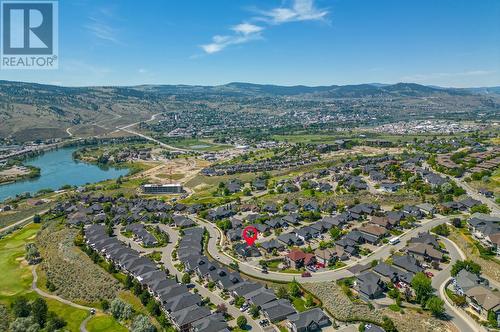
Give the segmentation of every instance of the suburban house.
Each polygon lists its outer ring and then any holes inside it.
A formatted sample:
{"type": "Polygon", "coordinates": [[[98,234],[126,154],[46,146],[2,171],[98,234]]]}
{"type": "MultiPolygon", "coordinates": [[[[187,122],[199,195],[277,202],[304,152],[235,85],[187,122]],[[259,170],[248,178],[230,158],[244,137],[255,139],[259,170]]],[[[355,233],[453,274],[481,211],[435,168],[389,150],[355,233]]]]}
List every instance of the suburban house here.
{"type": "Polygon", "coordinates": [[[467,222],[468,226],[471,231],[472,235],[482,243],[482,244],[495,251],[497,255],[500,255],[500,218],[481,213],[474,213],[471,217],[467,222]]]}
{"type": "Polygon", "coordinates": [[[416,258],[412,256],[407,254],[408,255],[400,256],[393,256],[393,265],[397,267],[401,268],[407,271],[414,273],[422,272],[423,270],[416,258]]]}
{"type": "Polygon", "coordinates": [[[453,281],[454,288],[456,293],[460,295],[464,295],[468,290],[477,286],[484,282],[477,274],[472,273],[465,269],[461,269],[456,276],[453,281]]]}
{"type": "Polygon", "coordinates": [[[286,261],[290,267],[297,270],[303,267],[305,267],[313,264],[316,262],[316,258],[314,254],[308,253],[304,253],[302,250],[298,249],[293,249],[284,257],[286,257],[286,261]]]}
{"type": "Polygon", "coordinates": [[[356,285],[356,289],[359,293],[360,297],[364,298],[366,300],[379,298],[383,293],[386,287],[384,282],[382,281],[380,276],[373,272],[369,271],[357,276],[356,285]]]}
{"type": "Polygon", "coordinates": [[[438,267],[443,258],[443,253],[435,248],[430,244],[418,243],[414,243],[407,248],[407,252],[415,257],[422,262],[431,262],[434,267],[438,267]]]}
{"type": "Polygon", "coordinates": [[[309,310],[291,315],[288,318],[288,327],[294,332],[307,332],[318,331],[327,326],[331,323],[327,315],[319,308],[314,308],[309,310]]]}
{"type": "Polygon", "coordinates": [[[483,286],[476,286],[465,292],[467,302],[471,308],[479,314],[481,318],[486,320],[490,311],[494,313],[497,319],[497,323],[500,319],[500,296],[489,289],[483,286]]]}
{"type": "Polygon", "coordinates": [[[358,229],[360,232],[364,234],[364,237],[367,242],[374,243],[378,243],[382,238],[388,234],[388,230],[386,228],[376,225],[372,224],[368,224],[368,225],[362,227],[358,229]]]}

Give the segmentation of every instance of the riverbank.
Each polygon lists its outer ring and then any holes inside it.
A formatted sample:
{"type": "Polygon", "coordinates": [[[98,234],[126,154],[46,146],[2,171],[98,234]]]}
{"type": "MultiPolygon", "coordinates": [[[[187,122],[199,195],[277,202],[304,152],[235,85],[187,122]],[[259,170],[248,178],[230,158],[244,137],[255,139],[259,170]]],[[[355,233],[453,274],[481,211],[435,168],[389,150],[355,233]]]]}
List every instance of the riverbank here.
{"type": "Polygon", "coordinates": [[[30,179],[34,179],[40,176],[41,171],[39,167],[28,165],[12,165],[14,166],[4,168],[4,169],[0,170],[0,186],[9,184],[21,181],[30,179]]]}
{"type": "Polygon", "coordinates": [[[88,184],[95,183],[124,176],[130,173],[129,165],[124,165],[120,168],[107,166],[103,167],[96,165],[77,161],[73,159],[72,154],[77,147],[56,149],[46,152],[34,158],[25,161],[25,165],[38,168],[40,169],[40,176],[33,179],[27,179],[8,184],[2,185],[0,193],[0,203],[10,197],[11,199],[29,193],[29,197],[41,191],[54,191],[64,187],[73,186],[80,186],[88,184]]]}

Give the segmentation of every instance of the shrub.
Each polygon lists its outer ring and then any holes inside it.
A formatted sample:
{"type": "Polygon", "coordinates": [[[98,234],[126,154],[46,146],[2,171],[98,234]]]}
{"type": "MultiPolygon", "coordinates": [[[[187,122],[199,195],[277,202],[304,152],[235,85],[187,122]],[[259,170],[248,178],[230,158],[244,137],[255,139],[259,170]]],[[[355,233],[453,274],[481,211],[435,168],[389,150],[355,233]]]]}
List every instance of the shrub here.
{"type": "Polygon", "coordinates": [[[244,329],[247,324],[247,320],[245,316],[242,315],[237,318],[237,322],[236,322],[239,328],[244,329]]]}
{"type": "Polygon", "coordinates": [[[120,299],[116,298],[111,303],[110,307],[110,311],[114,318],[122,320],[126,320],[132,317],[132,307],[127,303],[126,303],[120,299]]]}
{"type": "Polygon", "coordinates": [[[134,319],[132,323],[131,330],[133,332],[156,332],[156,328],[145,315],[139,315],[134,318],[134,319]]]}

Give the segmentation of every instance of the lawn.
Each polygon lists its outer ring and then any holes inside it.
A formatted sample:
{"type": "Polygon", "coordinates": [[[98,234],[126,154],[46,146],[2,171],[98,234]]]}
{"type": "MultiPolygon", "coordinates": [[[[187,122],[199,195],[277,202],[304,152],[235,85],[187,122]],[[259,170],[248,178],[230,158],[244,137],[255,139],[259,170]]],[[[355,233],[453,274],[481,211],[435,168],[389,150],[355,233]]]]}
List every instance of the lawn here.
{"type": "Polygon", "coordinates": [[[11,297],[24,294],[30,291],[30,286],[32,279],[32,275],[30,270],[27,265],[20,266],[22,260],[25,252],[25,244],[33,241],[41,225],[32,224],[0,240],[0,270],[2,273],[0,280],[0,302],[10,302],[11,297]]]}
{"type": "MultiPolygon", "coordinates": [[[[8,307],[14,297],[23,295],[30,299],[35,299],[38,295],[31,290],[32,275],[29,266],[22,263],[21,261],[24,256],[25,244],[33,241],[40,227],[40,224],[30,224],[22,229],[0,240],[0,270],[2,273],[0,280],[0,302],[8,307]]],[[[51,299],[46,299],[50,311],[54,312],[68,322],[67,329],[77,332],[81,323],[87,316],[88,312],[84,310],[74,308],[51,299]]]]}
{"type": "Polygon", "coordinates": [[[128,331],[126,328],[119,324],[116,320],[109,316],[99,315],[89,320],[87,324],[87,330],[90,332],[103,332],[107,331],[120,332],[124,332],[128,331]]]}
{"type": "Polygon", "coordinates": [[[85,310],[75,308],[64,304],[56,300],[49,299],[45,299],[47,302],[50,311],[54,312],[60,317],[64,319],[67,323],[66,329],[67,327],[70,331],[77,332],[81,330],[79,328],[81,323],[89,314],[89,312],[85,310]]]}

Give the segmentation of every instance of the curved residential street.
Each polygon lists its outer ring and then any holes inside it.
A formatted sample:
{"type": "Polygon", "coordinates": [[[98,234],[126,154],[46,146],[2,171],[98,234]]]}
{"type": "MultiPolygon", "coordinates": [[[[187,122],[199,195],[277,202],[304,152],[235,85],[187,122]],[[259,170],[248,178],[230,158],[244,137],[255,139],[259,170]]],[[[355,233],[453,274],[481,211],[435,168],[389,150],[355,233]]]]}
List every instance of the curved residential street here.
{"type": "Polygon", "coordinates": [[[334,270],[319,272],[314,272],[311,277],[302,277],[298,274],[283,273],[270,271],[263,273],[261,269],[251,265],[244,261],[232,257],[228,255],[220,250],[221,244],[223,243],[221,231],[213,224],[205,220],[194,216],[190,216],[194,219],[198,221],[201,225],[206,227],[210,234],[210,238],[208,246],[208,252],[213,258],[223,264],[228,265],[233,262],[238,262],[240,271],[244,273],[258,278],[265,279],[283,281],[291,281],[294,279],[300,282],[313,282],[332,281],[352,276],[352,273],[346,269],[358,264],[366,264],[373,260],[384,259],[390,256],[392,250],[396,251],[404,247],[409,239],[415,236],[420,232],[425,232],[440,224],[446,223],[449,219],[448,217],[440,217],[424,221],[419,227],[412,229],[401,235],[401,239],[400,243],[393,245],[385,244],[369,255],[361,258],[354,262],[342,268],[334,270]]]}
{"type": "MultiPolygon", "coordinates": [[[[178,271],[175,267],[172,257],[172,253],[179,239],[178,231],[177,231],[166,225],[162,224],[154,224],[154,226],[158,225],[162,231],[166,232],[169,236],[169,242],[166,247],[154,248],[144,248],[131,239],[126,237],[121,234],[118,228],[115,228],[114,234],[118,237],[119,240],[125,243],[130,244],[131,248],[139,252],[148,253],[155,251],[161,252],[162,256],[161,261],[171,274],[177,275],[179,281],[182,279],[183,272],[178,271]]],[[[223,304],[227,307],[227,312],[235,319],[234,322],[238,316],[243,315],[247,318],[248,324],[252,327],[252,331],[257,331],[264,332],[265,330],[246,312],[242,313],[235,306],[227,304],[227,300],[222,299],[219,295],[210,291],[206,288],[194,282],[192,283],[198,290],[198,294],[204,298],[208,297],[212,303],[216,305],[223,304]]]]}
{"type": "Polygon", "coordinates": [[[455,306],[448,298],[445,292],[445,287],[450,279],[451,277],[450,272],[453,264],[458,260],[462,260],[467,259],[465,255],[454,242],[444,237],[440,236],[440,239],[445,245],[450,257],[450,264],[438,273],[432,278],[432,285],[437,291],[438,296],[445,301],[445,307],[446,313],[453,323],[461,331],[487,331],[483,327],[475,322],[470,316],[466,314],[464,310],[455,306]]]}
{"type": "MultiPolygon", "coordinates": [[[[296,274],[289,274],[269,271],[266,275],[259,269],[243,261],[237,260],[220,251],[221,243],[221,231],[213,224],[205,220],[194,217],[202,225],[206,227],[210,234],[208,249],[211,256],[218,261],[227,265],[235,261],[239,263],[239,270],[244,273],[258,278],[283,281],[292,281],[294,278],[300,282],[320,282],[333,281],[352,276],[351,272],[347,271],[347,267],[359,264],[365,264],[370,262],[375,259],[382,259],[390,256],[392,250],[398,250],[404,247],[409,239],[415,236],[420,232],[427,231],[440,224],[446,223],[449,219],[448,217],[440,217],[427,221],[418,227],[407,232],[401,236],[401,242],[396,245],[384,245],[370,255],[362,258],[355,262],[341,269],[336,270],[312,273],[312,277],[304,278],[296,274]]],[[[437,295],[445,301],[446,314],[460,331],[486,331],[483,327],[478,324],[461,309],[453,305],[448,299],[444,291],[444,287],[451,276],[450,274],[451,268],[454,262],[460,259],[466,259],[465,254],[460,250],[456,244],[446,238],[440,237],[445,245],[451,259],[450,264],[444,269],[435,275],[432,280],[432,286],[438,291],[437,295]]]]}

